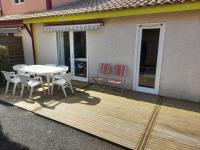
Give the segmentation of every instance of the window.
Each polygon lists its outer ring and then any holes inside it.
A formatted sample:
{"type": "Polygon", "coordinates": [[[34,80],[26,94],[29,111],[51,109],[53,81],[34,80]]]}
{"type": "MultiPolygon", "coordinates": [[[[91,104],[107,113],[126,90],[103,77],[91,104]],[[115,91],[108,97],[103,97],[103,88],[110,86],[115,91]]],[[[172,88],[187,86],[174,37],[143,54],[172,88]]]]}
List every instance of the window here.
{"type": "Polygon", "coordinates": [[[15,4],[23,3],[25,1],[23,0],[12,0],[12,3],[15,4]]]}

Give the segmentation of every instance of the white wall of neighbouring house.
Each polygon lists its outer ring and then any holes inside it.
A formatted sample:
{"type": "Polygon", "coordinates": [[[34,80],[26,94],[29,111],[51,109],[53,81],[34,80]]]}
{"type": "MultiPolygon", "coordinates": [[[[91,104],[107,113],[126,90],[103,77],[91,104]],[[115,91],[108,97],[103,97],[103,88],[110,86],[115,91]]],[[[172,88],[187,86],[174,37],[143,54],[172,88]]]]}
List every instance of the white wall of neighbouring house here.
{"type": "MultiPolygon", "coordinates": [[[[192,11],[190,12],[185,12],[162,14],[139,16],[104,19],[104,28],[98,31],[87,31],[88,68],[89,76],[89,81],[92,82],[91,77],[97,73],[99,63],[124,64],[128,67],[127,73],[126,88],[132,90],[133,88],[135,54],[136,34],[136,28],[138,24],[155,23],[165,23],[166,27],[163,54],[162,59],[161,74],[159,95],[200,102],[200,41],[200,11],[192,11]]],[[[44,33],[42,30],[42,25],[37,25],[36,28],[38,52],[39,56],[39,64],[53,63],[57,62],[56,52],[57,48],[56,33],[44,33]]]]}
{"type": "Polygon", "coordinates": [[[31,37],[30,36],[26,30],[27,29],[23,29],[22,28],[21,33],[18,34],[18,36],[22,36],[23,47],[24,51],[25,64],[30,65],[34,64],[33,54],[32,45],[31,37]]]}
{"type": "Polygon", "coordinates": [[[38,54],[38,63],[41,64],[57,64],[57,45],[56,32],[48,33],[44,33],[42,27],[44,25],[40,24],[39,25],[35,25],[36,38],[38,54]]]}

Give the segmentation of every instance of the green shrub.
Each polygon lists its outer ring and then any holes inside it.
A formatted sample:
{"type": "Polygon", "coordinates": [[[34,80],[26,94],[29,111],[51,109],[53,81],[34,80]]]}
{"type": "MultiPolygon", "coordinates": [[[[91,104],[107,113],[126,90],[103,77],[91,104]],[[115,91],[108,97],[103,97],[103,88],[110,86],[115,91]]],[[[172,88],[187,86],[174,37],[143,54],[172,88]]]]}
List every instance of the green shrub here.
{"type": "Polygon", "coordinates": [[[6,71],[10,71],[9,56],[9,51],[7,46],[1,45],[0,46],[0,71],[5,70],[6,71]]]}

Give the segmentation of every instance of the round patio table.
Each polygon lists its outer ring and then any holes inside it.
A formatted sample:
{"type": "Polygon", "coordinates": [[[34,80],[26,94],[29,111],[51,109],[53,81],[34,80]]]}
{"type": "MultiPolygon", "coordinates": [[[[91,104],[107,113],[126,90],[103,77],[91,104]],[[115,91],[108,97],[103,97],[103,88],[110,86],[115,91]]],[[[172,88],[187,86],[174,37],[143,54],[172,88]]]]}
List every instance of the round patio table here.
{"type": "Polygon", "coordinates": [[[18,70],[22,72],[26,72],[32,74],[40,75],[42,76],[46,76],[47,80],[48,90],[48,95],[50,95],[50,78],[53,74],[60,73],[66,71],[66,68],[52,66],[42,65],[28,65],[26,66],[22,66],[19,70],[17,67],[13,66],[13,70],[18,71],[18,70]]]}

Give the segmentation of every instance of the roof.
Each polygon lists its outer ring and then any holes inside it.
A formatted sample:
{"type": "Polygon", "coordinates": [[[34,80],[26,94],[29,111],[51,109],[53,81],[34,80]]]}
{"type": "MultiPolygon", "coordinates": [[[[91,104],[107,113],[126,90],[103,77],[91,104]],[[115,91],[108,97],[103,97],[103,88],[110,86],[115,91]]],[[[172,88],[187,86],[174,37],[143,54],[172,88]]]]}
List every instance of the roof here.
{"type": "Polygon", "coordinates": [[[95,12],[101,12],[115,10],[119,10],[131,8],[145,7],[149,7],[162,5],[169,4],[175,4],[179,3],[192,2],[199,1],[197,0],[80,0],[70,3],[67,4],[61,7],[59,7],[49,11],[33,13],[25,14],[9,15],[0,17],[0,21],[13,20],[17,20],[42,17],[54,16],[67,15],[84,13],[95,12]]]}

